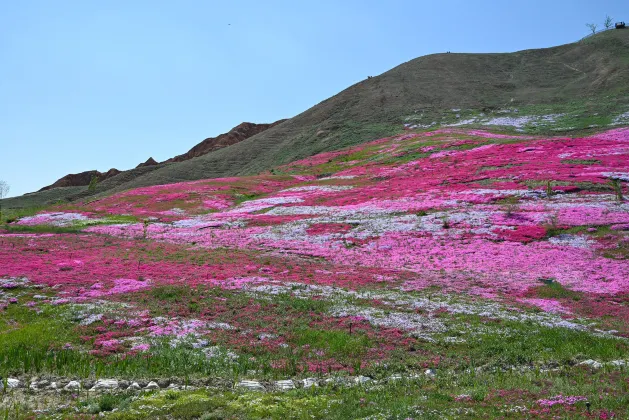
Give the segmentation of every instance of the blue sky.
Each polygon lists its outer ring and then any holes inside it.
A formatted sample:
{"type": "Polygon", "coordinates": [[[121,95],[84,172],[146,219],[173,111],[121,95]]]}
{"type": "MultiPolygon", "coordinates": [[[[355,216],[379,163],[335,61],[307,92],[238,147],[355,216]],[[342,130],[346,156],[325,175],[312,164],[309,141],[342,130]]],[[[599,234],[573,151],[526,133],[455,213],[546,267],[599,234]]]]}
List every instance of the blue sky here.
{"type": "Polygon", "coordinates": [[[19,195],[50,184],[63,175],[88,170],[129,169],[151,156],[160,161],[184,152],[204,138],[225,132],[242,121],[269,122],[295,115],[368,76],[379,74],[414,57],[439,52],[502,52],[552,46],[575,41],[588,33],[585,22],[602,22],[606,14],[629,22],[629,9],[625,1],[557,0],[515,2],[450,0],[432,1],[373,0],[265,1],[147,1],[141,0],[11,1],[0,1],[0,177],[12,186],[10,195],[19,195]]]}

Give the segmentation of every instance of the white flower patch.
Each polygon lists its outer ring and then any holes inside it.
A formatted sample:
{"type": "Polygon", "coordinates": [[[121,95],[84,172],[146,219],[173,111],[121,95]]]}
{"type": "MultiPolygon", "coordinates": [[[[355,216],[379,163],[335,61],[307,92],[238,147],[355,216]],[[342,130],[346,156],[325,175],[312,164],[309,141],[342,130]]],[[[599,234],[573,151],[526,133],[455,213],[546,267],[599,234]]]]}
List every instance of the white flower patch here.
{"type": "Polygon", "coordinates": [[[349,207],[339,206],[335,207],[327,206],[301,206],[281,207],[275,208],[267,212],[268,215],[284,216],[291,215],[316,215],[334,217],[336,221],[351,218],[357,218],[367,216],[385,215],[398,212],[397,210],[382,209],[374,206],[367,205],[357,208],[354,206],[349,207]]]}
{"type": "Polygon", "coordinates": [[[615,196],[611,194],[597,194],[595,198],[574,196],[555,196],[551,197],[551,201],[545,204],[544,203],[545,211],[552,209],[557,210],[560,209],[601,209],[607,211],[629,211],[629,202],[618,203],[615,199],[615,196]]]}
{"type": "Polygon", "coordinates": [[[317,181],[332,180],[347,180],[356,178],[356,176],[354,175],[339,175],[335,176],[331,176],[317,179],[319,180],[317,181]]]}
{"type": "Polygon", "coordinates": [[[509,117],[498,117],[491,119],[487,121],[483,121],[483,124],[489,125],[504,126],[511,126],[517,128],[525,128],[525,126],[530,125],[536,126],[544,124],[552,123],[556,122],[556,119],[561,117],[566,114],[549,114],[551,115],[539,116],[531,116],[509,117]]]}
{"type": "Polygon", "coordinates": [[[479,123],[477,118],[470,118],[472,119],[462,120],[461,120],[455,123],[442,125],[448,127],[455,127],[473,124],[479,123]]]}
{"type": "Polygon", "coordinates": [[[458,193],[454,193],[456,194],[467,195],[465,194],[486,195],[498,195],[503,196],[509,195],[522,197],[537,198],[544,194],[544,192],[535,190],[509,190],[487,189],[470,189],[470,190],[458,193]]]}
{"type": "Polygon", "coordinates": [[[203,227],[230,228],[238,228],[243,227],[247,224],[242,220],[223,220],[209,219],[205,216],[200,216],[195,218],[176,221],[172,223],[172,226],[176,228],[191,228],[195,227],[199,228],[203,227]]]}
{"type": "Polygon", "coordinates": [[[617,179],[629,182],[629,173],[621,172],[603,172],[599,174],[605,177],[613,179],[617,179]]]}
{"type": "Polygon", "coordinates": [[[453,232],[458,235],[464,232],[460,229],[445,229],[446,223],[451,224],[457,224],[459,223],[466,224],[472,227],[472,231],[479,233],[485,233],[490,234],[494,226],[491,221],[491,216],[495,213],[486,211],[469,211],[467,212],[437,212],[419,217],[419,221],[417,225],[418,230],[441,235],[453,232]]]}
{"type": "Polygon", "coordinates": [[[625,113],[619,115],[613,119],[612,124],[613,125],[618,125],[629,124],[629,112],[625,112],[625,113]]]}
{"type": "Polygon", "coordinates": [[[336,239],[348,239],[352,238],[363,239],[381,236],[386,233],[399,232],[427,232],[437,235],[450,235],[463,234],[464,230],[455,228],[445,229],[446,223],[470,225],[464,229],[480,234],[496,235],[492,232],[493,226],[491,219],[493,212],[485,211],[438,212],[422,216],[410,214],[400,215],[392,215],[400,212],[395,209],[383,209],[367,206],[356,209],[344,209],[340,207],[312,206],[293,206],[295,207],[275,208],[266,213],[272,215],[308,215],[319,216],[308,219],[293,221],[274,227],[267,232],[255,235],[257,239],[304,241],[316,243],[323,243],[336,239]],[[332,224],[334,223],[350,224],[354,226],[349,232],[341,233],[328,233],[317,235],[312,235],[307,232],[308,228],[315,224],[332,224]]]}
{"type": "Polygon", "coordinates": [[[588,248],[596,242],[589,240],[585,236],[579,235],[562,234],[551,238],[547,241],[556,245],[563,246],[567,246],[579,248],[588,248]]]}
{"type": "Polygon", "coordinates": [[[304,201],[302,198],[294,196],[283,196],[279,197],[272,197],[254,200],[247,201],[243,203],[235,208],[226,213],[249,213],[273,207],[280,205],[287,204],[299,203],[304,201]]]}
{"type": "Polygon", "coordinates": [[[230,325],[225,323],[215,322],[208,322],[197,319],[181,319],[173,318],[157,317],[152,319],[151,323],[152,325],[146,328],[150,336],[174,336],[178,337],[197,336],[211,329],[219,329],[228,330],[234,328],[230,325]]]}
{"type": "Polygon", "coordinates": [[[25,287],[31,282],[25,277],[5,277],[0,279],[0,289],[11,289],[19,287],[25,287]]]}
{"type": "Polygon", "coordinates": [[[102,312],[101,314],[93,314],[89,315],[85,318],[80,321],[79,325],[86,326],[93,324],[93,323],[101,321],[103,317],[103,316],[102,312]]]}
{"type": "Polygon", "coordinates": [[[343,191],[348,190],[354,188],[351,186],[320,186],[315,185],[311,186],[305,186],[295,187],[286,189],[279,192],[330,192],[343,191]]]}
{"type": "MultiPolygon", "coordinates": [[[[557,314],[544,312],[536,313],[529,313],[523,312],[518,309],[512,309],[496,302],[486,300],[469,302],[463,301],[455,301],[447,295],[433,296],[431,298],[417,297],[401,292],[389,291],[360,291],[348,290],[335,287],[296,283],[286,283],[282,285],[261,285],[243,288],[258,298],[258,294],[276,295],[281,294],[291,294],[296,297],[307,299],[317,295],[332,301],[344,301],[351,299],[379,300],[386,305],[396,308],[415,311],[419,310],[429,313],[421,316],[415,313],[390,311],[388,315],[379,309],[361,307],[340,303],[332,311],[337,316],[362,316],[377,325],[389,326],[413,331],[423,325],[427,329],[423,330],[426,336],[420,337],[430,339],[430,333],[445,332],[446,329],[439,326],[439,321],[432,318],[431,314],[444,309],[453,314],[475,315],[488,318],[522,322],[532,322],[538,325],[549,327],[558,327],[585,331],[589,328],[580,320],[565,320],[557,314]]],[[[609,335],[608,333],[598,331],[598,333],[609,335]]]]}
{"type": "Polygon", "coordinates": [[[431,335],[435,333],[443,333],[447,331],[445,324],[439,320],[439,319],[414,313],[388,311],[386,312],[380,309],[368,307],[360,307],[352,305],[341,305],[331,310],[330,315],[337,317],[344,317],[355,316],[363,318],[372,325],[392,328],[396,328],[410,332],[415,337],[424,339],[428,341],[435,341],[431,335]]]}
{"type": "Polygon", "coordinates": [[[33,216],[24,217],[19,220],[18,224],[30,225],[41,224],[50,224],[56,226],[67,226],[76,221],[84,221],[88,220],[88,217],[79,213],[70,213],[58,212],[56,213],[44,213],[33,216]]]}
{"type": "Polygon", "coordinates": [[[168,215],[185,215],[186,213],[186,211],[180,208],[173,208],[170,210],[166,210],[168,211],[161,212],[161,214],[168,215]]]}

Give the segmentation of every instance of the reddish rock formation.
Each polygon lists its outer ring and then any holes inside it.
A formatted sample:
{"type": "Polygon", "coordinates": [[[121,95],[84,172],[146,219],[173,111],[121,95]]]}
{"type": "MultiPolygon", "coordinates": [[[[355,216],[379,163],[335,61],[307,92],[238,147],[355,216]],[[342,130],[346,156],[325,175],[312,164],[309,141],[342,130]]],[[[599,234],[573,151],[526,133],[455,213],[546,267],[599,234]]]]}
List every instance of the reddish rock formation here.
{"type": "MultiPolygon", "coordinates": [[[[163,163],[179,162],[194,158],[231,145],[237,143],[262,132],[285,121],[285,119],[269,124],[259,124],[244,122],[229,131],[214,138],[207,138],[195,146],[186,153],[167,160],[163,163]]],[[[122,172],[115,169],[111,169],[104,174],[96,170],[82,172],[77,174],[70,174],[61,178],[51,185],[44,187],[40,191],[61,187],[80,186],[88,186],[93,176],[97,176],[101,182],[122,172]]],[[[158,165],[159,163],[150,157],[146,162],[139,164],[136,168],[158,165]]]]}
{"type": "Polygon", "coordinates": [[[136,166],[136,168],[140,168],[142,167],[158,165],[159,163],[156,161],[151,157],[146,161],[136,166]]]}
{"type": "Polygon", "coordinates": [[[97,176],[100,182],[118,174],[122,171],[113,168],[104,173],[102,173],[96,170],[87,171],[76,174],[69,174],[61,178],[54,183],[41,189],[40,191],[61,187],[82,186],[88,186],[93,176],[97,176]]]}
{"type": "Polygon", "coordinates": [[[257,124],[244,122],[230,130],[229,132],[213,138],[207,138],[195,146],[186,153],[167,160],[166,163],[173,162],[180,162],[209,153],[218,149],[232,145],[262,132],[287,120],[280,120],[270,124],[257,124]]]}

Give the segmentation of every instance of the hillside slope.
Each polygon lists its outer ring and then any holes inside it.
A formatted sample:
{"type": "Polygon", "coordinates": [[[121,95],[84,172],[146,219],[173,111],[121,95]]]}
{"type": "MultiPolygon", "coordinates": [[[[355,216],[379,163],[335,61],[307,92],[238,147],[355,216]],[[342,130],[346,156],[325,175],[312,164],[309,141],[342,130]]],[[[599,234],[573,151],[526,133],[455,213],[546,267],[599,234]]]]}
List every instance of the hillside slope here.
{"type": "Polygon", "coordinates": [[[157,167],[139,176],[130,171],[102,182],[96,192],[100,195],[136,187],[215,177],[253,174],[321,152],[361,143],[400,132],[405,125],[422,128],[433,128],[450,125],[483,126],[491,125],[521,131],[544,132],[581,129],[628,123],[629,96],[629,30],[615,30],[606,32],[576,43],[550,48],[498,54],[435,54],[414,59],[378,76],[360,82],[291,119],[241,142],[190,160],[157,167]],[[517,118],[503,117],[506,113],[517,114],[517,118]]]}

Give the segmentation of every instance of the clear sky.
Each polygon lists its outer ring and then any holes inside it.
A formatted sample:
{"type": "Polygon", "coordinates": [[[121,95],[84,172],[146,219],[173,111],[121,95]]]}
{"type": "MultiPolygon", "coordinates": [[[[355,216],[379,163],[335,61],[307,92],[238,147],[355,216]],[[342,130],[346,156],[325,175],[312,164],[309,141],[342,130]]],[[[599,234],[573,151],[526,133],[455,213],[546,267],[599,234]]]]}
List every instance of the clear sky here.
{"type": "Polygon", "coordinates": [[[221,134],[243,121],[270,122],[297,114],[370,75],[376,75],[415,57],[438,52],[502,52],[553,46],[576,41],[588,33],[585,22],[602,22],[606,14],[629,22],[629,8],[626,0],[531,0],[527,1],[413,0],[326,0],[308,1],[186,0],[172,1],[149,0],[0,1],[0,177],[12,186],[11,196],[39,189],[64,175],[88,170],[129,169],[151,156],[160,161],[184,152],[204,138],[221,134]]]}

